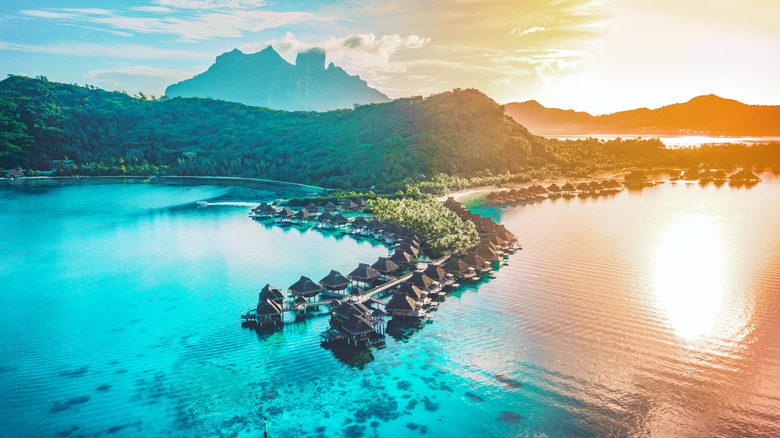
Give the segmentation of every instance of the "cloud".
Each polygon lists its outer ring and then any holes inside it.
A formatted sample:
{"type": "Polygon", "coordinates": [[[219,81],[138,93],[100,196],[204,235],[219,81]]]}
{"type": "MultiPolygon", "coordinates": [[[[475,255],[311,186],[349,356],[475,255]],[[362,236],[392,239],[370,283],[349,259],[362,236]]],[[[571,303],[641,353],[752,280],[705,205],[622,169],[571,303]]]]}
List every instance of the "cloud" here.
{"type": "Polygon", "coordinates": [[[198,51],[160,49],[155,47],[124,44],[115,45],[86,43],[67,43],[51,45],[34,45],[0,42],[0,48],[7,50],[58,55],[112,58],[141,59],[154,59],[203,60],[204,54],[198,51]]]}
{"type": "Polygon", "coordinates": [[[93,70],[87,72],[84,76],[88,78],[104,79],[113,76],[117,74],[139,76],[144,76],[173,79],[179,81],[193,77],[196,73],[186,71],[170,69],[155,68],[143,65],[129,66],[113,69],[93,70]]]}
{"type": "MultiPolygon", "coordinates": [[[[329,17],[320,17],[310,12],[283,12],[237,9],[214,10],[207,12],[194,11],[172,16],[165,14],[161,16],[165,8],[158,9],[136,8],[131,11],[113,11],[102,9],[71,9],[24,10],[20,12],[25,16],[62,21],[61,25],[72,25],[77,22],[106,27],[103,31],[119,31],[146,34],[165,34],[178,35],[180,40],[189,42],[228,37],[239,38],[250,32],[255,32],[284,25],[308,21],[334,20],[329,17]],[[155,14],[152,17],[143,12],[155,14]]],[[[258,2],[236,1],[208,1],[209,4],[231,5],[246,4],[259,4],[258,2]]],[[[195,4],[192,2],[180,2],[184,4],[195,4]]]]}
{"type": "Polygon", "coordinates": [[[167,7],[157,6],[140,6],[138,7],[131,7],[130,10],[141,12],[166,13],[173,12],[173,9],[167,7]]]}
{"type": "Polygon", "coordinates": [[[200,10],[209,9],[244,9],[255,8],[266,5],[264,0],[157,0],[156,3],[160,5],[165,6],[182,9],[196,9],[200,10]]]}
{"type": "Polygon", "coordinates": [[[514,36],[521,37],[528,34],[539,32],[543,32],[547,29],[545,27],[535,26],[534,27],[528,28],[524,30],[522,30],[518,27],[515,28],[510,31],[510,35],[514,36]]]}

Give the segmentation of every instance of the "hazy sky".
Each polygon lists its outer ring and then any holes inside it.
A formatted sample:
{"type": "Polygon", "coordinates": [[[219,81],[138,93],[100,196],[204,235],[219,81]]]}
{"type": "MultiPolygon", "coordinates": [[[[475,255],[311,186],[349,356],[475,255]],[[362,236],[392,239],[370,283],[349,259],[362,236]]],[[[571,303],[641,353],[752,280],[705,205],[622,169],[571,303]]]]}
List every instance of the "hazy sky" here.
{"type": "Polygon", "coordinates": [[[237,48],[249,54],[271,44],[292,63],[298,50],[316,46],[325,48],[328,59],[392,97],[425,95],[455,88],[478,88],[501,103],[535,99],[544,105],[603,113],[645,106],[653,108],[710,93],[755,104],[780,104],[780,24],[780,0],[534,0],[494,1],[461,0],[317,1],[211,0],[2,0],[0,8],[0,73],[46,75],[50,80],[160,95],[168,85],[206,70],[218,54],[237,48]]]}

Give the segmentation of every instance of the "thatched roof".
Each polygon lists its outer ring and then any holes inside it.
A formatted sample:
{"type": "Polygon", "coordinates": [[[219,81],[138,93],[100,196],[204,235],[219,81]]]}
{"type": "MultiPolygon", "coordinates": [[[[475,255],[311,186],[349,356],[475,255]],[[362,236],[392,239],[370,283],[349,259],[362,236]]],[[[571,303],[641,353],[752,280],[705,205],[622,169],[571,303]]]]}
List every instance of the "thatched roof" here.
{"type": "Polygon", "coordinates": [[[377,219],[373,219],[369,224],[369,228],[373,230],[379,230],[385,228],[386,225],[379,220],[377,219]]]}
{"type": "Polygon", "coordinates": [[[364,198],[360,197],[361,198],[357,198],[354,202],[361,208],[365,208],[367,206],[367,202],[364,198]]]}
{"type": "Polygon", "coordinates": [[[338,206],[332,203],[334,202],[329,201],[323,208],[324,211],[329,212],[333,212],[338,210],[338,206]]]}
{"type": "Polygon", "coordinates": [[[367,282],[372,282],[378,278],[380,274],[377,270],[373,268],[369,265],[364,263],[360,263],[358,267],[349,274],[349,278],[354,281],[367,282]]]}
{"type": "Polygon", "coordinates": [[[570,183],[567,183],[561,187],[561,190],[567,192],[571,192],[576,190],[574,186],[570,183]]]}
{"type": "Polygon", "coordinates": [[[271,205],[264,202],[257,206],[257,207],[253,210],[262,214],[272,214],[276,213],[276,209],[271,205]]]}
{"type": "Polygon", "coordinates": [[[401,283],[398,289],[395,293],[405,294],[413,298],[417,301],[422,298],[422,292],[423,288],[421,288],[413,283],[408,281],[401,283]]]}
{"type": "Polygon", "coordinates": [[[334,215],[331,213],[326,211],[318,216],[317,220],[320,222],[332,221],[334,219],[334,215]]]}
{"type": "Polygon", "coordinates": [[[258,303],[262,302],[265,299],[269,299],[273,301],[282,301],[284,298],[284,293],[279,289],[267,283],[262,289],[259,294],[258,303]]]}
{"type": "Polygon", "coordinates": [[[307,302],[306,298],[302,296],[298,296],[293,302],[293,303],[299,305],[304,304],[308,303],[307,302]]]}
{"type": "Polygon", "coordinates": [[[257,316],[272,316],[281,314],[282,310],[282,306],[278,303],[270,299],[266,298],[257,305],[256,312],[257,316]]]}
{"type": "Polygon", "coordinates": [[[504,239],[500,238],[497,234],[493,233],[489,233],[489,234],[485,236],[480,240],[482,241],[486,241],[492,243],[496,245],[502,245],[505,241],[504,239]]]}
{"type": "Polygon", "coordinates": [[[312,202],[310,202],[305,208],[308,212],[313,214],[316,213],[317,213],[321,210],[312,202]]]}
{"type": "Polygon", "coordinates": [[[400,248],[401,251],[411,254],[414,258],[418,256],[420,251],[418,246],[415,246],[411,244],[402,244],[400,248]]]}
{"type": "Polygon", "coordinates": [[[384,257],[380,257],[375,263],[370,266],[375,269],[382,274],[387,275],[391,274],[396,271],[399,267],[397,264],[384,257]]]}
{"type": "Polygon", "coordinates": [[[353,335],[360,335],[372,332],[374,330],[373,326],[365,317],[357,315],[351,315],[347,321],[342,325],[342,328],[349,333],[353,335]]]}
{"type": "Polygon", "coordinates": [[[283,218],[292,218],[295,214],[295,212],[288,207],[284,207],[279,213],[279,216],[283,218]]]}
{"type": "Polygon", "coordinates": [[[396,251],[388,258],[392,261],[400,266],[406,265],[410,263],[414,258],[412,255],[401,250],[400,251],[396,251]]]}
{"type": "Polygon", "coordinates": [[[351,200],[346,200],[342,202],[341,207],[344,209],[350,210],[354,210],[359,208],[358,204],[357,204],[351,200]]]}
{"type": "Polygon", "coordinates": [[[345,224],[349,223],[349,221],[343,214],[339,213],[335,214],[332,220],[334,222],[338,224],[345,224]]]}
{"type": "Polygon", "coordinates": [[[347,320],[352,315],[370,315],[370,309],[361,303],[357,303],[349,301],[334,300],[331,304],[332,313],[343,320],[347,320]]]}
{"type": "Polygon", "coordinates": [[[437,281],[441,281],[445,278],[446,274],[445,270],[439,266],[430,264],[423,272],[424,274],[433,280],[437,281]]]}
{"type": "Polygon", "coordinates": [[[498,260],[499,256],[495,250],[489,246],[485,245],[480,245],[476,251],[477,254],[486,260],[493,261],[498,260]]]}
{"type": "Polygon", "coordinates": [[[294,214],[293,218],[298,219],[309,219],[312,215],[309,211],[305,209],[300,210],[294,214]]]}
{"type": "Polygon", "coordinates": [[[423,290],[430,288],[433,282],[433,280],[422,272],[414,272],[411,278],[406,281],[410,282],[419,288],[423,290]]]}
{"type": "Polygon", "coordinates": [[[443,269],[451,273],[460,274],[467,270],[469,266],[463,260],[459,258],[453,257],[448,260],[443,266],[443,269]]]}
{"type": "Polygon", "coordinates": [[[322,291],[322,287],[311,280],[307,277],[301,276],[299,280],[288,288],[288,291],[294,295],[298,296],[311,297],[315,296],[322,291]]]}
{"type": "Polygon", "coordinates": [[[414,311],[416,307],[416,301],[407,295],[399,293],[395,293],[385,307],[385,310],[389,312],[394,311],[414,311]]]}
{"type": "Polygon", "coordinates": [[[577,185],[576,188],[579,191],[589,191],[590,189],[590,185],[587,183],[584,182],[577,185]]]}
{"type": "Polygon", "coordinates": [[[740,171],[733,174],[729,176],[729,179],[734,182],[755,182],[760,181],[760,177],[753,172],[749,169],[745,168],[740,171]]]}
{"type": "Polygon", "coordinates": [[[365,290],[362,289],[358,287],[353,287],[351,291],[351,294],[355,296],[365,295],[365,290]]]}
{"type": "Polygon", "coordinates": [[[548,191],[551,193],[557,193],[561,191],[561,189],[557,184],[553,183],[548,187],[548,191]]]}
{"type": "Polygon", "coordinates": [[[471,267],[478,268],[482,268],[486,261],[483,257],[474,252],[470,252],[463,257],[463,261],[471,267]]]}
{"type": "Polygon", "coordinates": [[[344,276],[335,270],[331,270],[330,273],[320,280],[320,285],[325,288],[331,290],[342,290],[346,288],[349,284],[349,280],[344,276]]]}
{"type": "Polygon", "coordinates": [[[363,216],[358,216],[353,220],[351,221],[350,226],[354,228],[356,228],[367,227],[369,223],[363,216]]]}

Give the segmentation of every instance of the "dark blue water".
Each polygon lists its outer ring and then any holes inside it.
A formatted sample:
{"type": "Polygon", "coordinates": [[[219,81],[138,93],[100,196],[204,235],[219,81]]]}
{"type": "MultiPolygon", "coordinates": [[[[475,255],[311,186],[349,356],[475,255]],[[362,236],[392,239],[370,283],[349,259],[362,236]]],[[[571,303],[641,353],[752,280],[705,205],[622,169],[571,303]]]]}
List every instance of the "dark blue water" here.
{"type": "Polygon", "coordinates": [[[267,335],[239,327],[239,314],[255,302],[258,290],[267,282],[285,288],[303,274],[319,280],[332,268],[344,273],[387,252],[383,246],[308,230],[281,229],[256,223],[246,216],[249,207],[240,203],[285,197],[284,189],[252,190],[210,186],[188,187],[153,184],[0,184],[0,239],[4,252],[0,269],[0,391],[0,436],[259,436],[266,415],[272,436],[601,436],[605,435],[716,436],[778,436],[780,419],[780,184],[766,180],[752,189],[678,184],[592,199],[551,200],[527,205],[490,207],[477,200],[466,201],[476,211],[492,215],[521,237],[525,249],[513,255],[493,280],[456,292],[442,303],[433,320],[420,328],[393,326],[385,348],[362,351],[323,349],[317,335],[327,327],[327,317],[312,318],[267,335]],[[200,199],[227,205],[195,207],[200,199]]]}

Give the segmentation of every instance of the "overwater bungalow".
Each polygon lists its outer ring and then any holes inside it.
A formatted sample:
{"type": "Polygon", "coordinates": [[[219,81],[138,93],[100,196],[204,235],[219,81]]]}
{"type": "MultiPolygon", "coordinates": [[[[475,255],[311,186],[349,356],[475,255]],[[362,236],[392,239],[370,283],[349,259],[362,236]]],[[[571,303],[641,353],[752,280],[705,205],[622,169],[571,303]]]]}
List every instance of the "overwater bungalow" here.
{"type": "Polygon", "coordinates": [[[333,223],[335,227],[344,227],[348,225],[349,221],[343,214],[339,213],[338,213],[333,216],[332,223],[333,223]]]}
{"type": "Polygon", "coordinates": [[[341,339],[352,345],[370,344],[383,339],[384,329],[384,312],[377,312],[373,311],[362,304],[346,301],[335,300],[331,305],[331,311],[330,328],[321,334],[324,341],[333,341],[341,339]]]}
{"type": "Polygon", "coordinates": [[[346,200],[342,202],[341,207],[342,209],[351,211],[359,209],[359,206],[354,201],[350,200],[346,200]]]}
{"type": "Polygon", "coordinates": [[[304,208],[295,213],[292,218],[292,222],[297,223],[302,223],[307,222],[312,219],[312,214],[306,209],[304,208]]]}
{"type": "Polygon", "coordinates": [[[576,188],[570,183],[565,183],[561,188],[561,194],[564,195],[574,195],[576,192],[576,188]]]}
{"type": "Polygon", "coordinates": [[[401,293],[394,293],[391,299],[387,303],[385,307],[386,313],[391,316],[410,317],[414,317],[421,316],[421,306],[419,308],[417,301],[405,294],[401,293]]]}
{"type": "Polygon", "coordinates": [[[277,326],[282,324],[282,313],[283,309],[282,304],[278,303],[267,298],[266,298],[258,303],[255,315],[255,321],[257,325],[261,327],[270,325],[277,326]]]}
{"type": "Polygon", "coordinates": [[[402,244],[396,249],[410,254],[414,257],[415,259],[419,254],[420,253],[419,246],[415,246],[414,244],[409,243],[407,244],[402,244]]]}
{"type": "Polygon", "coordinates": [[[576,190],[581,194],[589,194],[591,189],[589,184],[584,182],[582,182],[576,186],[576,190]]]}
{"type": "Polygon", "coordinates": [[[410,254],[401,250],[398,250],[393,253],[388,259],[401,267],[409,265],[415,258],[410,254]]]}
{"type": "Polygon", "coordinates": [[[313,282],[309,277],[301,276],[299,280],[288,288],[288,292],[297,297],[302,297],[306,299],[313,298],[322,292],[322,287],[318,284],[313,282]]]}
{"type": "Polygon", "coordinates": [[[332,201],[328,201],[323,207],[323,211],[332,213],[337,211],[338,210],[338,206],[333,203],[332,201]]]}
{"type": "Polygon", "coordinates": [[[729,176],[729,180],[733,183],[755,183],[761,181],[760,177],[753,172],[749,169],[745,168],[740,171],[733,174],[729,176]]]}
{"type": "Polygon", "coordinates": [[[312,202],[310,202],[305,208],[305,210],[312,214],[316,214],[320,212],[320,208],[317,206],[312,202]]]}
{"type": "Polygon", "coordinates": [[[320,280],[319,284],[324,288],[330,291],[344,291],[348,287],[349,283],[349,279],[338,272],[334,270],[331,270],[330,273],[320,280]]]}
{"type": "Polygon", "coordinates": [[[721,182],[725,181],[729,178],[728,177],[727,173],[723,170],[718,170],[713,173],[712,177],[713,181],[721,182]]]}
{"type": "Polygon", "coordinates": [[[412,284],[418,288],[426,294],[432,290],[434,286],[434,280],[433,280],[422,272],[418,271],[413,273],[411,278],[407,282],[412,284]]]}
{"type": "Polygon", "coordinates": [[[303,317],[306,312],[308,304],[308,300],[302,296],[298,296],[293,300],[292,307],[295,312],[297,318],[303,317]]]}
{"type": "Polygon", "coordinates": [[[262,302],[263,300],[268,299],[282,305],[285,297],[283,291],[267,283],[261,290],[258,297],[258,303],[262,302]]]}
{"type": "Polygon", "coordinates": [[[549,195],[553,196],[557,196],[561,194],[561,189],[557,184],[553,183],[547,188],[549,195]]]}
{"type": "Polygon", "coordinates": [[[495,261],[499,260],[500,256],[498,252],[495,248],[490,242],[485,242],[485,244],[480,244],[475,251],[477,255],[478,255],[487,261],[495,261]]]}
{"type": "Polygon", "coordinates": [[[348,233],[355,234],[359,233],[363,230],[367,229],[369,222],[362,216],[358,216],[349,223],[348,228],[348,233]]]}
{"type": "Polygon", "coordinates": [[[380,275],[380,273],[369,265],[365,263],[360,263],[358,267],[349,274],[349,279],[355,282],[358,282],[366,284],[371,284],[377,280],[380,275]]]}
{"type": "Polygon", "coordinates": [[[591,193],[595,194],[599,194],[602,190],[602,186],[599,182],[595,181],[591,181],[589,185],[589,189],[591,193]]]}
{"type": "Polygon", "coordinates": [[[474,275],[473,274],[469,275],[469,265],[461,259],[456,257],[452,257],[443,265],[443,269],[457,278],[467,279],[474,275]]]}
{"type": "Polygon", "coordinates": [[[276,221],[284,224],[289,223],[291,222],[295,214],[295,212],[289,208],[285,207],[279,212],[277,216],[276,221]]]}
{"type": "Polygon", "coordinates": [[[446,271],[441,267],[433,264],[429,264],[423,273],[430,278],[435,281],[442,282],[446,279],[446,271]]]}
{"type": "Polygon", "coordinates": [[[383,257],[379,257],[379,259],[375,263],[370,266],[377,270],[381,274],[386,276],[394,274],[399,268],[399,266],[388,258],[383,257]]]}
{"type": "Polygon", "coordinates": [[[255,217],[268,217],[272,216],[277,213],[277,210],[271,205],[264,202],[255,207],[252,211],[255,217]]]}
{"type": "Polygon", "coordinates": [[[378,219],[376,219],[376,218],[369,222],[368,228],[373,234],[377,235],[381,234],[381,233],[386,226],[386,224],[385,224],[378,219]]]}
{"type": "Polygon", "coordinates": [[[698,180],[700,177],[700,171],[698,167],[692,167],[684,172],[683,175],[683,179],[686,180],[691,181],[698,180]]]}
{"type": "Polygon", "coordinates": [[[358,207],[362,209],[367,207],[367,202],[364,198],[360,197],[361,198],[357,198],[354,202],[358,205],[358,207]]]}
{"type": "Polygon", "coordinates": [[[490,263],[481,256],[475,252],[469,252],[463,257],[463,261],[468,265],[473,268],[480,273],[487,272],[491,270],[490,263]]]}

